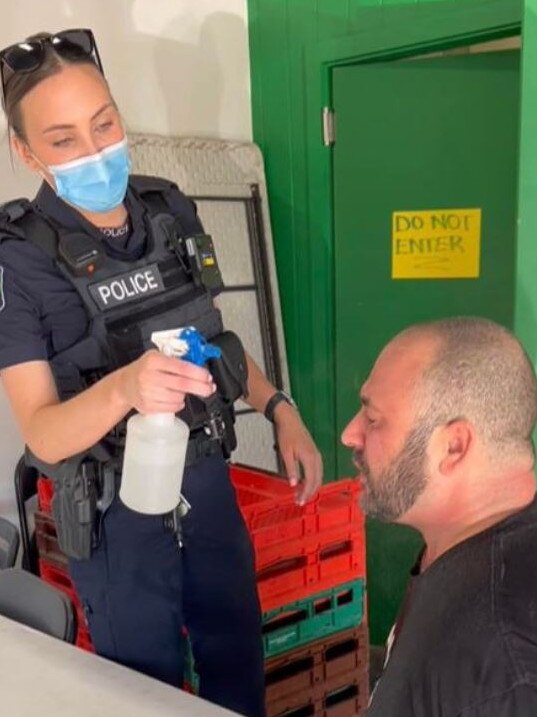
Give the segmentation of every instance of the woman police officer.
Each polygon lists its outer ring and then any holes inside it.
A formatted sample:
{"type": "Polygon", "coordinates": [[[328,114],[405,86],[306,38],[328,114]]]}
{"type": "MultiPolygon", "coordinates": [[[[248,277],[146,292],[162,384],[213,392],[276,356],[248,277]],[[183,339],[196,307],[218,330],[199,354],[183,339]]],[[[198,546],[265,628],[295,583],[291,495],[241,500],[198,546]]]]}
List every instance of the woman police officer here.
{"type": "MultiPolygon", "coordinates": [[[[201,457],[185,469],[183,494],[194,507],[182,522],[184,545],[179,550],[173,532],[162,516],[145,516],[126,509],[116,496],[101,521],[100,539],[87,560],[69,559],[69,569],[85,608],[97,653],[180,687],[183,668],[183,624],[188,629],[200,678],[200,696],[246,715],[263,715],[263,659],[251,545],[237,507],[222,451],[201,457]]],[[[124,126],[107,84],[92,33],[88,30],[68,30],[52,35],[41,33],[0,52],[3,105],[10,129],[12,146],[22,161],[45,180],[28,211],[63,232],[97,239],[106,256],[128,264],[144,256],[152,230],[146,202],[130,176],[124,126]]],[[[216,392],[212,375],[204,368],[148,350],[65,399],[53,372],[55,358],[78,341],[88,328],[87,310],[61,266],[40,246],[22,235],[14,215],[8,213],[0,230],[0,362],[2,383],[29,451],[46,463],[59,464],[99,443],[134,409],[142,413],[182,411],[187,396],[210,397],[216,392]]],[[[320,456],[293,405],[280,395],[248,357],[248,401],[253,408],[264,412],[268,404],[276,427],[280,450],[299,503],[308,500],[319,487],[323,471],[320,456]],[[298,482],[298,463],[305,477],[298,482]]],[[[193,206],[174,186],[168,183],[167,209],[189,232],[201,230],[193,206]]]]}

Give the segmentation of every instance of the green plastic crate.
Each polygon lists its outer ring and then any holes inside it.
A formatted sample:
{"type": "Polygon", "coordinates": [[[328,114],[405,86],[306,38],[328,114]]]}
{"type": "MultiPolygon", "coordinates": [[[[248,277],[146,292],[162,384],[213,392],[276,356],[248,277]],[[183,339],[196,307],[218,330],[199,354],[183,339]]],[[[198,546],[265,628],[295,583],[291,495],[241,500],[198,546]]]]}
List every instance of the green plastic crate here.
{"type": "MultiPolygon", "coordinates": [[[[345,629],[358,626],[362,623],[364,612],[365,581],[361,579],[343,584],[298,601],[293,602],[267,612],[263,613],[263,638],[265,658],[269,658],[345,629]]],[[[196,672],[190,642],[187,638],[186,642],[184,679],[193,689],[196,694],[199,690],[199,677],[196,672]]]]}
{"type": "Polygon", "coordinates": [[[348,628],[359,625],[362,621],[364,612],[365,581],[363,579],[348,582],[301,600],[293,602],[267,612],[263,613],[263,637],[265,657],[268,658],[301,646],[309,642],[348,628]]]}

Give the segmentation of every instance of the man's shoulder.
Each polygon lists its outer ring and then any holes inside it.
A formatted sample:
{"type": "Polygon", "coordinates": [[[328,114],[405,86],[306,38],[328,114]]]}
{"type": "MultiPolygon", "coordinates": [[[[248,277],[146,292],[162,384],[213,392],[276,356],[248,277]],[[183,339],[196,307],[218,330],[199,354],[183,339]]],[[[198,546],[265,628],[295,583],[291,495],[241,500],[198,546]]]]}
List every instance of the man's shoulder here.
{"type": "MultiPolygon", "coordinates": [[[[535,623],[537,627],[537,500],[535,497],[530,504],[499,525],[494,537],[493,564],[493,577],[495,590],[500,605],[506,598],[508,603],[513,599],[527,600],[528,609],[535,603],[535,623]]],[[[525,615],[529,610],[520,611],[525,615]]]]}
{"type": "Polygon", "coordinates": [[[499,693],[507,694],[519,684],[537,685],[537,522],[534,518],[535,508],[530,506],[509,519],[458,545],[415,580],[400,633],[373,702],[372,715],[409,714],[430,717],[440,714],[466,715],[465,709],[474,704],[485,704],[499,693]],[[441,712],[435,712],[435,706],[441,706],[441,712]]]}
{"type": "Polygon", "coordinates": [[[494,591],[494,611],[499,631],[515,668],[519,674],[531,676],[537,685],[537,503],[535,499],[528,507],[511,518],[497,533],[494,555],[493,573],[494,591]]]}

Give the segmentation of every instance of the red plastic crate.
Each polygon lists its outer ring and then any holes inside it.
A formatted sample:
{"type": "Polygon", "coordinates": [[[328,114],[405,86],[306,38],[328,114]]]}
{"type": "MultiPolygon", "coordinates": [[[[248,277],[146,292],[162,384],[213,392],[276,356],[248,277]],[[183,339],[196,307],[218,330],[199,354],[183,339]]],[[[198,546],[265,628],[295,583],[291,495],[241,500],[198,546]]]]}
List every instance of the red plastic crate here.
{"type": "Polygon", "coordinates": [[[75,645],[81,649],[90,652],[95,652],[95,649],[91,641],[91,638],[88,630],[83,628],[79,627],[77,633],[75,645]]]}
{"type": "Polygon", "coordinates": [[[70,577],[66,571],[55,564],[40,558],[39,563],[40,576],[46,582],[52,585],[66,594],[72,602],[75,608],[80,625],[86,627],[86,622],[84,612],[80,600],[70,577]]]}
{"type": "Polygon", "coordinates": [[[36,541],[39,558],[65,571],[67,568],[68,559],[61,549],[58,542],[56,525],[51,515],[43,511],[35,511],[34,516],[36,541]]]}
{"type": "Polygon", "coordinates": [[[46,582],[52,585],[66,594],[70,599],[73,604],[76,613],[78,626],[75,644],[83,649],[94,652],[83,608],[72,581],[66,570],[61,568],[57,565],[39,557],[39,570],[41,578],[46,582]]]}
{"type": "MultiPolygon", "coordinates": [[[[325,544],[316,539],[311,543],[319,548],[314,552],[306,552],[298,557],[281,560],[257,572],[257,585],[263,613],[285,604],[308,597],[318,592],[332,588],[340,584],[365,576],[365,546],[362,532],[350,532],[345,539],[334,544],[329,543],[325,544]]],[[[306,542],[305,551],[310,546],[306,542]]],[[[294,547],[289,545],[290,551],[294,547]]]]}
{"type": "MultiPolygon", "coordinates": [[[[354,554],[353,549],[355,543],[363,544],[363,528],[354,524],[343,524],[328,530],[318,530],[315,534],[305,536],[300,539],[279,542],[256,550],[256,567],[259,573],[272,570],[279,565],[293,559],[305,565],[325,561],[329,561],[343,555],[352,555],[350,567],[362,568],[359,551],[354,554]]],[[[354,577],[364,577],[360,573],[354,577]]]]}
{"type": "Polygon", "coordinates": [[[255,550],[258,589],[263,611],[267,611],[286,603],[296,601],[350,580],[365,577],[365,547],[364,516],[359,506],[360,485],[356,480],[346,479],[322,486],[314,499],[304,506],[296,506],[294,490],[283,479],[271,474],[236,465],[231,467],[231,479],[236,490],[239,506],[250,533],[255,550]]]}
{"type": "Polygon", "coordinates": [[[230,473],[232,482],[235,488],[239,507],[251,534],[254,547],[258,549],[277,543],[313,535],[321,531],[346,524],[364,527],[364,516],[359,506],[360,483],[353,479],[346,479],[323,485],[313,499],[303,506],[295,505],[295,489],[290,487],[287,480],[276,475],[239,465],[232,465],[230,473]]]}
{"type": "Polygon", "coordinates": [[[54,485],[52,480],[41,476],[37,481],[37,493],[39,510],[48,514],[51,514],[51,503],[54,492],[54,485]]]}

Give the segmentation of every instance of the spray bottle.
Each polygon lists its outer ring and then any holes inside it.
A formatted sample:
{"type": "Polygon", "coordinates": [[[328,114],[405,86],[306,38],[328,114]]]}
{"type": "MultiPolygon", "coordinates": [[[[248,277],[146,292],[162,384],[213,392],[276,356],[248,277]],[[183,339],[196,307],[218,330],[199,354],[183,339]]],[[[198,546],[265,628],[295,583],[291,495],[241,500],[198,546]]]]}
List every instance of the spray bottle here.
{"type": "MultiPolygon", "coordinates": [[[[121,485],[119,495],[123,503],[132,510],[147,514],[164,514],[175,510],[181,499],[181,488],[189,436],[189,426],[173,413],[155,413],[151,414],[136,414],[127,421],[127,431],[121,485]]],[[[150,339],[165,355],[183,359],[202,366],[211,358],[221,358],[220,348],[207,343],[201,334],[193,327],[179,329],[153,332],[150,339]]]]}

